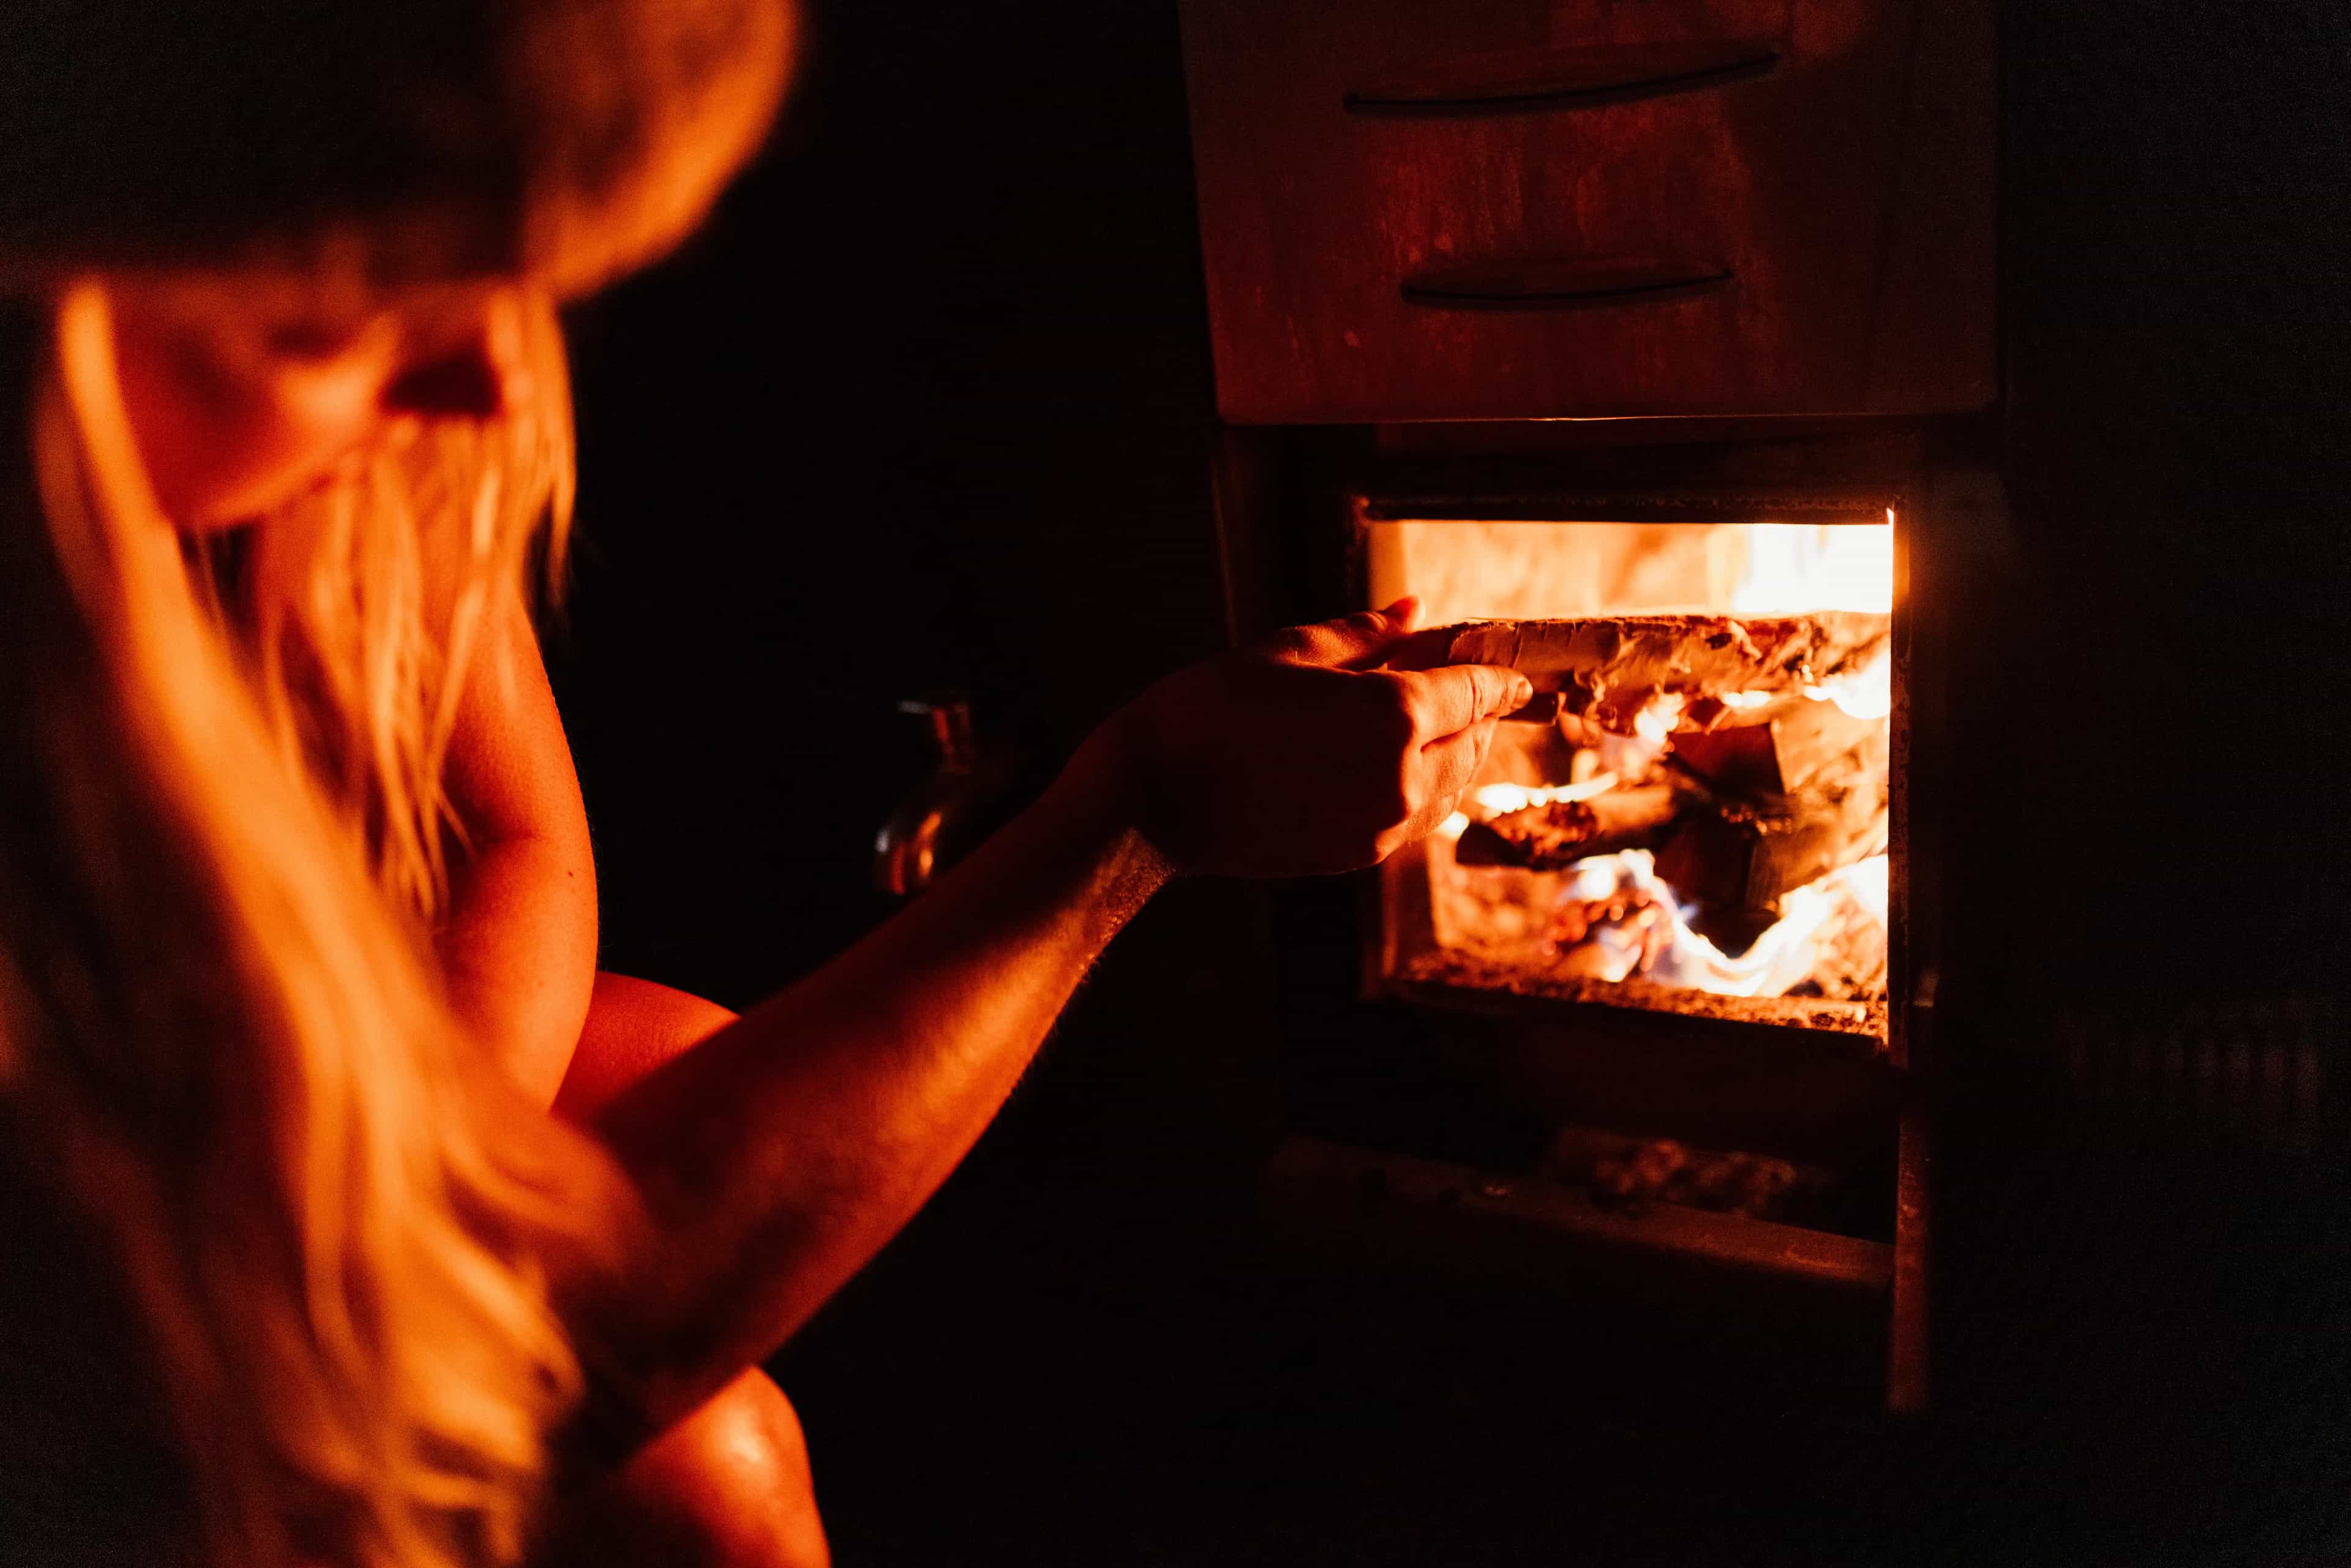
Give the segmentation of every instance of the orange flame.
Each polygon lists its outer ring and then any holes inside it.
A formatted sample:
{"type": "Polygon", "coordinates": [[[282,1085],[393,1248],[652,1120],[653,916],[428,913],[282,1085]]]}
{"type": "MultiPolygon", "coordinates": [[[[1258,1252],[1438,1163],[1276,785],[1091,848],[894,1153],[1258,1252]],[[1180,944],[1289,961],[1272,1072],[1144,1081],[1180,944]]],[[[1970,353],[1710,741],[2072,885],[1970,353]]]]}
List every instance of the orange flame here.
{"type": "Polygon", "coordinates": [[[1582,941],[1596,948],[1598,977],[1618,982],[1641,973],[1656,983],[1741,997],[1782,996],[1811,977],[1820,962],[1823,939],[1858,915],[1884,925],[1888,862],[1884,855],[1870,858],[1789,893],[1782,900],[1782,918],[1763,932],[1744,953],[1731,956],[1688,926],[1687,911],[1655,873],[1653,857],[1646,851],[1629,851],[1577,863],[1568,873],[1568,898],[1591,903],[1636,896],[1667,921],[1662,941],[1618,918],[1590,925],[1582,941]]]}

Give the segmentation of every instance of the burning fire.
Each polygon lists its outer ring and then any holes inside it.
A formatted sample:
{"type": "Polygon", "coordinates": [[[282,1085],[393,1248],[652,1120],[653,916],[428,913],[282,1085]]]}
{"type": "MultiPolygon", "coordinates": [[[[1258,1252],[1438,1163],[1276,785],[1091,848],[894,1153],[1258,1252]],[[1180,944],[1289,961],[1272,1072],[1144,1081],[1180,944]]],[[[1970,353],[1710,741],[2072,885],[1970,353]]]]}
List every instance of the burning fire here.
{"type": "Polygon", "coordinates": [[[1479,786],[1471,795],[1476,803],[1489,814],[1499,814],[1557,802],[1588,800],[1613,790],[1620,781],[1614,772],[1600,772],[1581,782],[1552,787],[1531,787],[1508,783],[1497,783],[1479,786]]]}
{"type": "MultiPolygon", "coordinates": [[[[1549,804],[1593,800],[1614,789],[1620,780],[1615,773],[1604,771],[1580,782],[1553,787],[1534,787],[1508,783],[1491,783],[1477,787],[1469,796],[1484,816],[1490,817],[1549,804]]],[[[1473,821],[1467,813],[1458,810],[1450,814],[1436,831],[1447,839],[1458,839],[1473,821]]]]}
{"type": "MultiPolygon", "coordinates": [[[[1755,526],[1746,530],[1747,574],[1729,598],[1732,613],[1801,612],[1840,610],[1884,612],[1893,609],[1894,512],[1888,507],[1886,528],[1863,525],[1755,526]]],[[[1804,688],[1810,698],[1833,702],[1850,717],[1865,720],[1887,718],[1893,706],[1891,658],[1882,655],[1865,667],[1804,688]]]]}
{"type": "MultiPolygon", "coordinates": [[[[1887,942],[1885,724],[1893,707],[1893,659],[1883,653],[1865,665],[1802,681],[1802,692],[1655,689],[1625,735],[1562,724],[1556,733],[1503,736],[1480,782],[1440,828],[1426,854],[1437,946],[1542,976],[1611,986],[1631,982],[1741,998],[1865,996],[1883,987],[1887,942]],[[1713,702],[1703,723],[1685,725],[1700,695],[1713,702]]],[[[1894,606],[1895,538],[1890,526],[1772,523],[1697,525],[1403,522],[1371,525],[1374,601],[1417,592],[1431,622],[1631,615],[1800,616],[1836,611],[1884,615],[1894,606]]]]}
{"type": "Polygon", "coordinates": [[[1740,997],[1781,997],[1813,977],[1827,938],[1844,934],[1859,919],[1885,930],[1888,858],[1881,852],[1785,894],[1782,917],[1735,957],[1689,926],[1694,908],[1683,904],[1656,873],[1652,853],[1636,849],[1579,862],[1564,873],[1561,922],[1553,939],[1561,948],[1563,971],[1617,984],[1638,974],[1656,983],[1740,997]]]}
{"type": "Polygon", "coordinates": [[[1887,719],[1892,711],[1892,660],[1890,654],[1882,654],[1861,670],[1845,673],[1820,684],[1805,685],[1805,695],[1813,700],[1831,702],[1850,717],[1860,720],[1887,719]]]}
{"type": "Polygon", "coordinates": [[[1733,613],[1800,612],[1837,610],[1883,612],[1893,609],[1894,554],[1893,511],[1887,509],[1886,528],[1865,525],[1750,525],[1745,528],[1746,572],[1726,607],[1733,613]]]}
{"type": "Polygon", "coordinates": [[[1887,923],[1889,857],[1882,851],[1788,893],[1781,901],[1782,916],[1739,953],[1730,955],[1692,926],[1700,908],[1682,899],[1656,873],[1653,852],[1636,849],[1592,857],[1555,872],[1458,866],[1449,852],[1471,819],[1458,812],[1442,828],[1431,867],[1439,938],[1446,945],[1565,977],[1615,984],[1637,977],[1662,986],[1748,998],[1784,996],[1813,978],[1835,946],[1858,944],[1882,954],[1887,923]]]}

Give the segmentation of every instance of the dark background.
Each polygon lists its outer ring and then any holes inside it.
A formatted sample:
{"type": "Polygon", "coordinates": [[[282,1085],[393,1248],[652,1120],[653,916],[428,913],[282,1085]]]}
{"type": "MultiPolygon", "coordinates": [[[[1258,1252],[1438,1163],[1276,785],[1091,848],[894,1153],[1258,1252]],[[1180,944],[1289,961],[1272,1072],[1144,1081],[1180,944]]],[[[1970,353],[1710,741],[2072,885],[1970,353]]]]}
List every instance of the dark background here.
{"type": "MultiPolygon", "coordinates": [[[[2038,1091],[2027,1047],[2069,1008],[2159,1017],[2190,1002],[2341,990],[2346,841],[2336,806],[2351,352],[2351,15],[2339,6],[2091,3],[2005,16],[2003,278],[2011,530],[1978,540],[1950,607],[1969,653],[1953,680],[1952,918],[1974,937],[1956,1056],[2008,1063],[1961,1082],[1947,1162],[1938,1417],[1892,1432],[1868,1417],[1870,1366],[1792,1341],[1297,1269],[1251,1239],[1247,1166],[1274,1120],[1263,1052],[1276,1017],[1255,896],[1216,885],[1179,886],[1123,938],[982,1149],[928,1213],[778,1362],[810,1427],[820,1491],[843,1563],[1615,1561],[2305,1561],[2346,1540],[2342,1150],[2294,1156],[2085,1132],[2038,1091]]],[[[872,833],[925,763],[899,697],[957,687],[1030,789],[1118,699],[1224,640],[1207,474],[1213,409],[1174,8],[1140,0],[1050,0],[1015,8],[820,5],[800,86],[770,149],[686,253],[576,313],[583,537],[569,625],[550,650],[599,841],[608,965],[743,1005],[814,967],[888,912],[868,881],[872,833]]]]}

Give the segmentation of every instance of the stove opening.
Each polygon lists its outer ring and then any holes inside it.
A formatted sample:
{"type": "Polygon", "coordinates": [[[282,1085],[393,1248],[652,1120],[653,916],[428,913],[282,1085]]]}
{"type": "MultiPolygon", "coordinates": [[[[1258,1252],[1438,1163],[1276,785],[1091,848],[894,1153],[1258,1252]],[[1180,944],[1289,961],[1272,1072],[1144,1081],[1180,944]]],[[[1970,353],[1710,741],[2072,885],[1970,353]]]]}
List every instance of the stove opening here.
{"type": "Polygon", "coordinates": [[[1383,988],[1432,1001],[1496,992],[1886,1038],[1896,659],[1894,647],[1895,512],[1833,521],[1557,522],[1364,517],[1369,601],[1419,595],[1426,626],[1452,626],[1449,657],[1513,664],[1534,678],[1540,695],[1529,715],[1500,724],[1489,758],[1458,810],[1426,844],[1385,867],[1377,967],[1383,988]]]}

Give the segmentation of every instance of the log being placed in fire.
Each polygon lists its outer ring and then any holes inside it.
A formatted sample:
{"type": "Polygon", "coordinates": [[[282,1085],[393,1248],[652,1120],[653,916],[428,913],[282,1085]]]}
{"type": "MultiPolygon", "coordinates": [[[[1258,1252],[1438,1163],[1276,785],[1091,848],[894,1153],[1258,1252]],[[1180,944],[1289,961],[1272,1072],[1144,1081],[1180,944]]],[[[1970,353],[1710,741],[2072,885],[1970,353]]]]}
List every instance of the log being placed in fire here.
{"type": "Polygon", "coordinates": [[[1397,662],[1405,668],[1461,662],[1509,665],[1528,675],[1540,694],[1555,694],[1559,710],[1586,725],[1614,735],[1701,732],[1723,727],[1760,723],[1842,680],[1851,680],[1889,654],[1891,618],[1888,614],[1836,611],[1798,615],[1656,615],[1472,622],[1417,632],[1397,662]]]}
{"type": "Polygon", "coordinates": [[[1677,791],[1667,784],[1611,790],[1588,800],[1553,800],[1471,823],[1462,833],[1454,852],[1457,862],[1465,865],[1510,865],[1540,870],[1558,870],[1587,857],[1654,845],[1676,819],[1680,802],[1677,791]]]}

